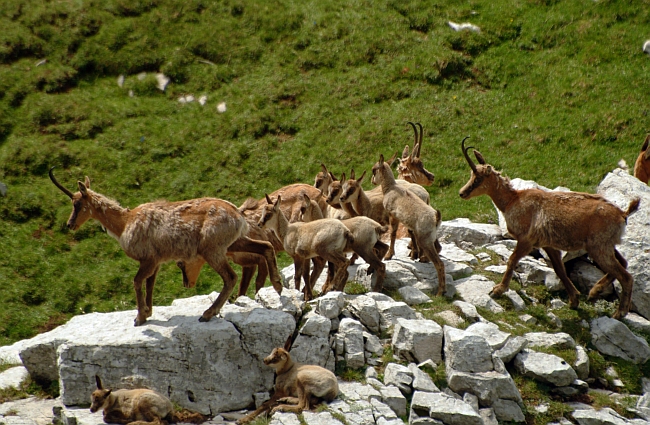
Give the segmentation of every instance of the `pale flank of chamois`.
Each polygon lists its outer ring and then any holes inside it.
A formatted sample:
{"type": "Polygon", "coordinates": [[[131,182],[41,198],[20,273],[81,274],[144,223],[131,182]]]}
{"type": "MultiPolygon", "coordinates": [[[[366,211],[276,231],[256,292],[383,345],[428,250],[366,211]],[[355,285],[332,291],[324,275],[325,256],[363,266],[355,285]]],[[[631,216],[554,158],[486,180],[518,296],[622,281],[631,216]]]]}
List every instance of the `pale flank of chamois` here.
{"type": "Polygon", "coordinates": [[[92,392],[90,412],[94,413],[103,409],[103,419],[105,423],[112,423],[134,425],[161,425],[171,422],[184,422],[201,423],[208,419],[199,413],[181,414],[175,412],[170,400],[157,392],[147,389],[125,389],[113,390],[103,388],[101,380],[96,374],[97,389],[92,392]]]}
{"type": "MultiPolygon", "coordinates": [[[[283,242],[285,250],[294,260],[296,286],[299,285],[307,259],[313,259],[319,262],[314,264],[314,268],[311,279],[305,281],[304,293],[306,301],[313,298],[312,289],[315,282],[314,275],[319,276],[324,266],[324,261],[332,262],[336,268],[336,273],[331,283],[336,289],[344,287],[348,277],[347,269],[349,262],[344,253],[346,246],[354,242],[352,234],[338,219],[323,219],[308,223],[294,223],[290,224],[280,207],[281,203],[281,196],[273,203],[267,194],[267,204],[264,208],[259,223],[262,228],[271,228],[283,242]]],[[[324,294],[330,288],[323,288],[324,294]]]]}
{"type": "Polygon", "coordinates": [[[70,198],[73,204],[73,210],[66,226],[71,230],[76,230],[91,218],[98,220],[110,236],[114,237],[127,255],[140,263],[139,269],[134,279],[134,285],[138,312],[135,322],[136,326],[144,324],[153,311],[153,291],[157,272],[161,264],[170,261],[194,261],[198,258],[205,260],[223,279],[225,286],[212,306],[205,311],[199,320],[203,322],[210,320],[224,305],[234,288],[237,276],[229,264],[226,256],[227,252],[250,252],[263,255],[270,269],[271,280],[277,285],[281,285],[273,246],[269,242],[255,241],[245,237],[249,227],[243,214],[230,202],[214,198],[202,198],[177,202],[160,201],[141,205],[133,209],[123,208],[116,202],[90,189],[90,181],[87,176],[85,183],[78,182],[79,192],[73,194],[56,180],[50,168],[49,174],[53,183],[70,198]],[[146,280],[146,296],[141,287],[146,280]]]}
{"type": "Polygon", "coordinates": [[[487,163],[479,152],[473,150],[479,164],[474,164],[470,158],[464,145],[465,138],[461,144],[462,151],[471,169],[470,181],[459,191],[460,198],[467,199],[484,194],[489,196],[497,207],[504,215],[509,233],[517,240],[516,248],[507,263],[507,269],[500,283],[493,288],[491,295],[498,296],[507,291],[513,272],[519,261],[534,248],[541,248],[546,251],[556,273],[566,288],[570,302],[570,307],[576,309],[579,305],[579,293],[568,277],[559,250],[567,251],[586,250],[591,258],[606,273],[589,292],[589,301],[597,298],[604,289],[618,279],[623,289],[618,309],[613,318],[620,319],[629,312],[633,282],[633,278],[626,270],[627,262],[614,247],[620,243],[625,228],[627,217],[638,209],[640,200],[636,197],[629,205],[627,212],[622,210],[599,195],[575,192],[549,192],[536,189],[515,190],[511,185],[509,179],[503,176],[487,163]]]}
{"type": "MultiPolygon", "coordinates": [[[[303,198],[303,193],[316,200],[321,190],[307,184],[298,183],[280,188],[269,195],[274,198],[280,196],[282,199],[281,209],[291,224],[292,223],[299,221],[300,206],[303,198]]],[[[259,220],[266,202],[265,198],[258,200],[250,198],[239,208],[255,220],[259,220]]],[[[327,211],[327,204],[322,197],[317,201],[324,215],[327,211]]]]}
{"type": "Polygon", "coordinates": [[[395,158],[396,154],[386,163],[384,157],[380,154],[380,160],[372,167],[372,184],[380,185],[383,193],[383,204],[385,209],[391,217],[391,226],[394,221],[400,221],[411,231],[419,249],[433,264],[436,269],[439,282],[437,296],[444,295],[446,288],[445,271],[444,264],[438,255],[437,242],[437,230],[442,221],[440,213],[409,191],[397,184],[390,167],[395,158]]]}
{"type": "MultiPolygon", "coordinates": [[[[380,292],[383,288],[383,281],[385,277],[385,266],[381,259],[388,250],[388,245],[384,243],[380,240],[381,235],[389,229],[366,216],[358,216],[342,220],[342,222],[350,231],[354,238],[354,243],[350,245],[346,251],[352,252],[363,258],[369,265],[368,273],[377,272],[375,284],[372,289],[375,292],[380,292]]],[[[303,221],[309,222],[323,218],[317,205],[314,201],[306,197],[301,209],[303,221]]],[[[328,275],[329,282],[331,271],[328,275]]]]}
{"type": "Polygon", "coordinates": [[[306,365],[293,361],[289,352],[289,340],[284,348],[277,347],[264,360],[265,364],[275,369],[276,377],[274,395],[253,412],[238,421],[239,425],[248,423],[261,414],[270,411],[274,413],[278,411],[300,413],[305,410],[309,410],[322,402],[331,402],[337,397],[339,390],[336,376],[330,371],[318,365],[306,365]]]}
{"type": "Polygon", "coordinates": [[[423,126],[419,123],[407,122],[412,126],[415,133],[415,139],[413,149],[409,155],[409,145],[405,146],[397,167],[398,175],[397,179],[399,179],[418,184],[422,186],[428,186],[432,184],[434,180],[434,174],[425,169],[425,168],[420,156],[423,138],[423,126]],[[416,124],[419,128],[419,138],[418,135],[418,130],[416,124]]]}
{"type": "Polygon", "coordinates": [[[634,170],[634,176],[643,182],[647,184],[650,179],[650,149],[648,149],[650,140],[650,134],[648,134],[641,149],[641,151],[635,163],[634,170]]]}
{"type": "MultiPolygon", "coordinates": [[[[258,271],[255,281],[255,293],[257,293],[264,285],[269,274],[268,267],[265,257],[254,253],[244,252],[230,252],[230,249],[226,255],[236,264],[242,267],[242,274],[239,286],[238,296],[245,296],[256,268],[258,271]]],[[[177,266],[181,269],[184,288],[192,288],[195,286],[202,267],[205,263],[204,258],[198,257],[189,261],[178,261],[177,266]]],[[[284,251],[282,244],[272,231],[260,229],[255,220],[245,214],[249,227],[249,231],[247,237],[253,240],[270,242],[273,247],[276,254],[280,252],[284,251]]],[[[282,286],[276,283],[272,283],[274,288],[280,295],[282,291],[282,286]]],[[[315,208],[319,208],[317,204],[315,208]]]]}
{"type": "MultiPolygon", "coordinates": [[[[350,204],[358,215],[366,216],[374,220],[383,225],[391,224],[390,243],[390,247],[384,258],[386,260],[390,260],[394,254],[394,246],[398,228],[400,222],[393,220],[391,223],[389,213],[384,209],[383,199],[384,195],[380,187],[367,192],[362,189],[362,182],[366,174],[365,170],[359,179],[355,179],[355,173],[352,169],[350,179],[345,181],[342,186],[342,192],[339,197],[339,201],[344,205],[350,204]]],[[[427,204],[429,203],[429,194],[424,188],[416,184],[412,184],[403,180],[400,180],[396,183],[401,187],[407,190],[421,199],[427,204]]],[[[414,244],[412,257],[417,258],[419,255],[417,244],[414,244]]]]}

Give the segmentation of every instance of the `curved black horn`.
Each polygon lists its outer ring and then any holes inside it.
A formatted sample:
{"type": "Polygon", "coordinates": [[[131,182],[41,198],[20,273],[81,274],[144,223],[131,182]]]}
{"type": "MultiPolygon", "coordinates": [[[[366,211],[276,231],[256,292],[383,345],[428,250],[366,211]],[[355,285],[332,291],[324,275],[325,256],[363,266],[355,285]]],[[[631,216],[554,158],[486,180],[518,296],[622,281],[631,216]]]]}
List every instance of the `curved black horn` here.
{"type": "Polygon", "coordinates": [[[418,131],[416,126],[417,125],[412,122],[409,121],[408,124],[409,124],[413,127],[414,133],[414,144],[413,149],[410,156],[412,158],[416,157],[417,155],[415,154],[417,150],[418,140],[418,131]]]}
{"type": "Polygon", "coordinates": [[[54,166],[50,168],[49,172],[49,176],[52,181],[55,185],[56,186],[70,198],[73,198],[73,193],[67,189],[57,181],[53,174],[53,169],[56,167],[54,166]]]}
{"type": "Polygon", "coordinates": [[[423,139],[423,127],[420,123],[416,123],[420,129],[419,143],[418,143],[417,147],[417,151],[414,155],[414,157],[420,157],[420,153],[423,139]]]}
{"type": "Polygon", "coordinates": [[[463,152],[464,155],[470,167],[473,172],[477,172],[475,164],[473,162],[467,153],[467,150],[472,149],[474,148],[470,146],[465,148],[464,144],[465,140],[466,140],[471,137],[470,136],[466,136],[462,141],[461,145],[463,152]]]}

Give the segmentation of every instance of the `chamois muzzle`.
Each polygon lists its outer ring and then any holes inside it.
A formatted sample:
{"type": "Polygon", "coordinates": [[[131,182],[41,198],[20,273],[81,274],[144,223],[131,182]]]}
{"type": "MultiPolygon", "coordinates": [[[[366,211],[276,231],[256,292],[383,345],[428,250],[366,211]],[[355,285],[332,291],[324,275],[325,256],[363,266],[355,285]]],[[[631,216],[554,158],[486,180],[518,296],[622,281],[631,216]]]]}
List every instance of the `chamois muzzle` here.
{"type": "Polygon", "coordinates": [[[72,192],[67,189],[57,181],[53,174],[53,169],[56,167],[54,166],[50,168],[49,172],[49,176],[51,180],[55,185],[57,187],[70,198],[71,198],[72,200],[73,196],[72,192]]]}

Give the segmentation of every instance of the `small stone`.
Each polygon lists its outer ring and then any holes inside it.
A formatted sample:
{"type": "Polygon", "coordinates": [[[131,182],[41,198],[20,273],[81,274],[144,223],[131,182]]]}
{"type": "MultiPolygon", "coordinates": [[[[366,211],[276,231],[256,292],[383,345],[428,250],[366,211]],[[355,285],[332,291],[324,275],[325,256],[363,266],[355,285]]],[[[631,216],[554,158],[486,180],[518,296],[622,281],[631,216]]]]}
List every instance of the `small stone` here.
{"type": "Polygon", "coordinates": [[[520,315],[519,317],[522,322],[528,324],[533,325],[537,323],[537,319],[532,316],[528,314],[523,314],[525,315],[520,315]]]}

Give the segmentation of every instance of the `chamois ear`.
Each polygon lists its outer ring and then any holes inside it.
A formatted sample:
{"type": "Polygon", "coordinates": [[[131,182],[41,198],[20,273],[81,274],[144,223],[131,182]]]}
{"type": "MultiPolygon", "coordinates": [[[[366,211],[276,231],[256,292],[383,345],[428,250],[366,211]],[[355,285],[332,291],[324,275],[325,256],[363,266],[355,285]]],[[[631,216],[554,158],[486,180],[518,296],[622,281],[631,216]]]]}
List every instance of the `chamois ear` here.
{"type": "Polygon", "coordinates": [[[90,180],[88,176],[85,176],[85,181],[84,183],[87,189],[90,189],[90,180]]]}
{"type": "Polygon", "coordinates": [[[268,204],[273,204],[272,200],[271,199],[268,194],[265,194],[266,200],[268,204]]]}
{"type": "Polygon", "coordinates": [[[338,180],[334,175],[332,172],[328,172],[330,176],[333,181],[338,181],[338,180]]]}
{"type": "Polygon", "coordinates": [[[95,375],[96,382],[97,388],[98,389],[102,390],[103,388],[101,380],[99,376],[97,375],[95,375]]]}
{"type": "Polygon", "coordinates": [[[351,169],[350,178],[351,179],[355,179],[355,174],[354,169],[351,169]]]}
{"type": "Polygon", "coordinates": [[[341,177],[341,181],[344,182],[346,181],[346,177],[345,173],[342,173],[341,177]]]}
{"type": "Polygon", "coordinates": [[[281,197],[279,194],[276,201],[274,204],[274,209],[279,209],[279,206],[281,202],[281,197]]]}
{"type": "Polygon", "coordinates": [[[366,174],[366,170],[364,170],[364,171],[359,179],[357,179],[357,183],[361,183],[364,178],[366,174]]]}
{"type": "Polygon", "coordinates": [[[79,190],[84,197],[88,196],[87,189],[86,185],[80,181],[78,181],[78,184],[79,190]]]}
{"type": "Polygon", "coordinates": [[[391,165],[392,167],[392,165],[396,158],[398,154],[398,152],[395,152],[393,156],[387,161],[390,167],[391,165]]]}
{"type": "Polygon", "coordinates": [[[326,174],[328,173],[328,171],[326,167],[323,163],[320,164],[321,170],[322,172],[326,174]]]}
{"type": "Polygon", "coordinates": [[[410,146],[406,145],[402,153],[402,157],[400,158],[404,159],[408,158],[409,154],[409,147],[410,146]]]}
{"type": "Polygon", "coordinates": [[[642,153],[643,151],[647,151],[649,143],[650,143],[650,134],[648,134],[641,149],[642,153]]]}
{"type": "Polygon", "coordinates": [[[290,351],[293,341],[292,340],[292,336],[294,336],[290,334],[288,338],[285,343],[283,348],[287,351],[290,351]]]}
{"type": "Polygon", "coordinates": [[[310,201],[310,200],[309,196],[305,193],[303,193],[303,198],[306,203],[309,203],[310,201]]]}
{"type": "Polygon", "coordinates": [[[486,163],[486,162],[483,157],[481,153],[475,150],[474,149],[474,153],[476,158],[479,163],[485,165],[486,163]]]}
{"type": "Polygon", "coordinates": [[[383,154],[380,154],[380,157],[378,163],[379,161],[379,165],[383,165],[384,161],[384,157],[383,154]]]}

